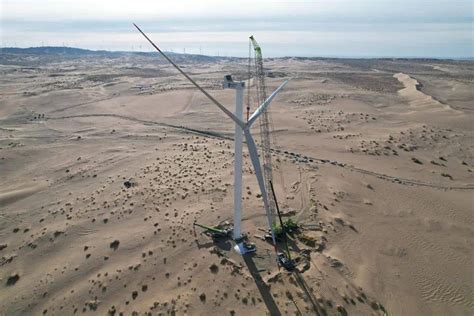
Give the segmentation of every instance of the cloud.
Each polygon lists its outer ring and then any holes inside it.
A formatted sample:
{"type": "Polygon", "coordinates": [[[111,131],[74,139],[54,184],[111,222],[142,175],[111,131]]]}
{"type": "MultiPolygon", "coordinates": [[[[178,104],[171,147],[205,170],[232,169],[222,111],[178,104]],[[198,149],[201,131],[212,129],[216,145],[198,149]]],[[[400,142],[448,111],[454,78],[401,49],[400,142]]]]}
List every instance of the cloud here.
{"type": "Polygon", "coordinates": [[[440,22],[444,20],[467,19],[472,19],[473,11],[472,1],[468,0],[417,0],[362,0],[358,1],[348,0],[312,0],[298,1],[282,0],[278,1],[266,0],[243,0],[237,1],[206,0],[198,1],[192,0],[158,1],[133,0],[104,0],[100,1],[90,0],[73,1],[63,0],[2,0],[2,19],[10,20],[39,21],[78,20],[123,20],[128,19],[155,20],[160,19],[165,21],[190,18],[203,20],[208,19],[239,19],[258,18],[262,19],[278,17],[310,17],[323,21],[334,20],[338,21],[397,20],[435,18],[440,22]]]}
{"type": "Polygon", "coordinates": [[[87,48],[126,50],[142,46],[142,50],[148,48],[130,24],[135,21],[165,47],[180,51],[186,46],[189,52],[199,52],[202,47],[213,53],[226,50],[231,55],[245,56],[247,39],[250,34],[255,34],[265,47],[266,56],[297,55],[316,56],[320,55],[387,56],[433,56],[440,57],[473,56],[472,26],[473,22],[473,5],[471,1],[459,0],[446,1],[404,0],[359,0],[272,1],[268,0],[252,1],[200,1],[178,0],[173,1],[113,0],[96,1],[88,0],[77,1],[55,0],[2,0],[0,17],[2,45],[35,46],[40,44],[59,45],[66,43],[87,48]]]}

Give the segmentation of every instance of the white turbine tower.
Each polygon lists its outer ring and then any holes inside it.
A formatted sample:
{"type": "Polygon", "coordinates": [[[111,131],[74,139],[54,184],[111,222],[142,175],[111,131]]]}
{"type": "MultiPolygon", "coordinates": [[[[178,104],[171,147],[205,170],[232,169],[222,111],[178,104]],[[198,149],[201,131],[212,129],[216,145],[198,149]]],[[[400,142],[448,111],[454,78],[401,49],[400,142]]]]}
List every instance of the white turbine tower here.
{"type": "Polygon", "coordinates": [[[224,88],[231,88],[236,90],[236,109],[235,114],[232,113],[208,93],[191,78],[152,42],[144,32],[135,24],[133,24],[137,29],[159,53],[183,75],[230,118],[235,122],[235,135],[234,140],[235,144],[234,187],[234,238],[237,244],[235,248],[240,254],[244,254],[248,251],[243,242],[240,225],[241,221],[242,178],[242,144],[243,142],[242,133],[245,137],[252,164],[254,168],[261,193],[268,222],[272,235],[273,244],[276,245],[275,237],[272,226],[273,221],[268,199],[268,191],[266,189],[256,144],[250,132],[250,129],[255,121],[265,110],[280,90],[287,84],[289,80],[284,82],[260,105],[247,122],[243,122],[243,98],[244,82],[234,82],[230,76],[225,77],[224,88]]]}

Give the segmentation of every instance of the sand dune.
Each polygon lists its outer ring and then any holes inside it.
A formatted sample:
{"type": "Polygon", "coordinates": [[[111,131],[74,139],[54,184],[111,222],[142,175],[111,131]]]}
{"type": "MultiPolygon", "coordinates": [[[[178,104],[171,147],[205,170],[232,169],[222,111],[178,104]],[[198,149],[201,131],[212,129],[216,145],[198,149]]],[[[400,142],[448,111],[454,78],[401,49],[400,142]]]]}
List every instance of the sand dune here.
{"type": "Polygon", "coordinates": [[[39,184],[41,185],[27,186],[26,186],[20,189],[8,191],[6,192],[0,192],[0,204],[3,205],[7,205],[32,195],[38,192],[47,187],[47,184],[39,184]]]}
{"type": "MultiPolygon", "coordinates": [[[[471,82],[465,80],[474,69],[473,62],[436,61],[442,72],[431,61],[411,60],[277,59],[267,60],[269,90],[291,75],[294,79],[271,105],[277,143],[273,149],[275,188],[284,218],[293,218],[302,228],[290,236],[289,247],[297,263],[297,271],[290,273],[276,267],[274,249],[264,238],[267,227],[262,201],[248,155],[244,151],[243,229],[258,248],[256,256],[241,257],[232,250],[233,240],[214,242],[192,223],[215,225],[233,220],[233,126],[217,109],[169,68],[150,56],[126,56],[53,59],[45,57],[30,59],[13,55],[11,65],[0,65],[4,79],[0,84],[0,315],[71,315],[75,314],[130,315],[473,315],[474,307],[472,263],[474,244],[473,216],[473,113],[469,103],[471,82]],[[447,87],[461,87],[455,98],[447,87]],[[437,93],[421,92],[420,84],[437,93]]],[[[245,74],[247,64],[238,60],[180,61],[220,102],[233,108],[234,92],[218,88],[225,73],[245,74]]]]}
{"type": "Polygon", "coordinates": [[[404,89],[399,90],[399,94],[407,99],[411,107],[419,109],[427,108],[434,109],[441,109],[450,110],[454,111],[449,105],[441,103],[433,98],[433,97],[422,92],[420,89],[421,84],[415,79],[406,74],[402,73],[398,73],[393,76],[396,78],[401,82],[402,82],[405,87],[404,89]]]}

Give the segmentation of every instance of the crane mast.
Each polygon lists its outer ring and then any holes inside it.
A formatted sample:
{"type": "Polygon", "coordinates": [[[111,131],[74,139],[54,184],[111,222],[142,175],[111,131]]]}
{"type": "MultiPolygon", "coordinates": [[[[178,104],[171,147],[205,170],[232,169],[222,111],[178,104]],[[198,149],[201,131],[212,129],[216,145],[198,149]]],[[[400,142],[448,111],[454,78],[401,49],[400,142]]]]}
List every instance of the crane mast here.
{"type": "MultiPolygon", "coordinates": [[[[259,119],[261,142],[261,155],[263,159],[263,172],[266,189],[270,188],[273,178],[272,167],[271,144],[270,130],[272,125],[271,122],[271,117],[267,108],[262,114],[259,119]]],[[[255,58],[256,80],[255,87],[256,85],[256,92],[257,104],[260,104],[267,99],[265,80],[265,75],[263,67],[263,60],[261,48],[253,36],[250,36],[250,41],[253,46],[255,58]]],[[[272,195],[270,193],[268,197],[270,209],[272,214],[272,218],[275,218],[275,201],[272,195]]]]}

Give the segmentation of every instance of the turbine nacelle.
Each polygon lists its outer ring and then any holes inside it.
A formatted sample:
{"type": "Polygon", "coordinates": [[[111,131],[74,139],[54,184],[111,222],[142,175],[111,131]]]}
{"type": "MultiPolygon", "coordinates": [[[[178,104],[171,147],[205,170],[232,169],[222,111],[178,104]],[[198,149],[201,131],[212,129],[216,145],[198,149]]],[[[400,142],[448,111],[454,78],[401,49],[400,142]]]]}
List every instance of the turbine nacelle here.
{"type": "MultiPolygon", "coordinates": [[[[243,131],[250,129],[253,124],[257,119],[268,107],[273,99],[280,91],[289,81],[291,79],[288,79],[281,84],[257,109],[250,117],[248,121],[246,122],[238,118],[232,113],[226,113],[233,121],[241,127],[243,131]]],[[[244,82],[234,81],[231,75],[224,76],[223,88],[239,89],[244,88],[245,84],[244,82]]]]}
{"type": "Polygon", "coordinates": [[[233,80],[232,75],[226,75],[224,76],[223,87],[224,89],[228,88],[233,89],[238,89],[242,88],[242,90],[245,86],[245,84],[244,82],[236,81],[233,80]]]}

